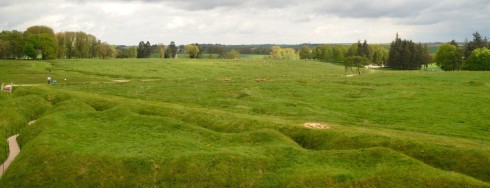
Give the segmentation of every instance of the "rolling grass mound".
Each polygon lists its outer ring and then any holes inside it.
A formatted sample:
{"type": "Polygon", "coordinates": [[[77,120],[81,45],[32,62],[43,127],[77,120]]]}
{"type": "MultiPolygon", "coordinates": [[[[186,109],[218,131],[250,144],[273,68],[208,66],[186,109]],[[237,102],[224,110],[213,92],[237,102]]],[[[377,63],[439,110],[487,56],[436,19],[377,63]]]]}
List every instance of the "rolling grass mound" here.
{"type": "Polygon", "coordinates": [[[485,183],[463,175],[433,168],[419,161],[386,147],[365,147],[360,149],[344,148],[321,150],[306,149],[280,131],[272,129],[261,129],[236,133],[218,132],[193,124],[167,117],[140,115],[133,112],[130,108],[120,105],[104,111],[97,111],[87,104],[78,100],[68,100],[57,103],[48,114],[24,130],[21,136],[22,153],[2,180],[8,186],[34,187],[81,186],[175,186],[299,186],[303,185],[314,186],[390,186],[410,180],[412,186],[484,186],[485,183]]]}
{"type": "MultiPolygon", "coordinates": [[[[488,147],[488,116],[484,116],[490,109],[483,105],[488,99],[490,78],[483,73],[452,73],[408,71],[368,71],[364,75],[346,78],[342,76],[343,66],[312,62],[249,60],[242,62],[177,60],[163,63],[155,60],[57,60],[50,62],[20,62],[16,68],[40,72],[49,66],[57,78],[69,78],[55,86],[44,84],[15,87],[12,95],[0,93],[0,133],[1,139],[19,133],[20,154],[0,181],[2,187],[490,187],[490,151],[488,147]],[[313,129],[302,126],[306,122],[328,123],[329,129],[313,129]],[[127,82],[114,83],[113,79],[131,79],[127,82]],[[33,125],[26,125],[30,120],[37,120],[33,125]],[[455,110],[469,112],[464,115],[455,110]]],[[[26,84],[39,75],[33,73],[33,78],[22,78],[26,84]]],[[[6,141],[0,141],[1,146],[6,146],[6,141]]],[[[8,63],[0,61],[0,67],[8,63]]]]}

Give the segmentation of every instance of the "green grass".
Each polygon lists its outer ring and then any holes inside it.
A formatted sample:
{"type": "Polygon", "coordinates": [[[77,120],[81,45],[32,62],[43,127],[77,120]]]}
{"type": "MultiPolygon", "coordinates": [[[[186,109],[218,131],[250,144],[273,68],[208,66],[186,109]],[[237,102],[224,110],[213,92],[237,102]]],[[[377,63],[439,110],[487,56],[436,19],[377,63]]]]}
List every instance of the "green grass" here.
{"type": "Polygon", "coordinates": [[[240,54],[240,58],[243,59],[255,59],[259,60],[264,59],[269,55],[252,54],[240,54]]]}
{"type": "Polygon", "coordinates": [[[462,72],[369,70],[361,76],[345,77],[343,66],[309,61],[277,61],[251,58],[239,60],[172,60],[150,59],[19,61],[0,61],[0,80],[15,80],[15,84],[36,84],[15,88],[12,94],[0,94],[2,139],[19,132],[22,152],[0,181],[5,187],[178,187],[182,186],[203,187],[269,187],[300,186],[323,187],[327,186],[350,187],[488,187],[490,180],[490,149],[489,145],[490,107],[486,105],[490,100],[490,76],[485,72],[462,72]],[[322,122],[332,126],[331,130],[314,130],[301,127],[303,122],[322,122]],[[45,84],[47,68],[51,69],[50,75],[60,82],[55,86],[45,84]],[[27,121],[39,119],[34,125],[26,126],[27,121]],[[116,82],[112,80],[127,80],[130,82],[116,82]]]}

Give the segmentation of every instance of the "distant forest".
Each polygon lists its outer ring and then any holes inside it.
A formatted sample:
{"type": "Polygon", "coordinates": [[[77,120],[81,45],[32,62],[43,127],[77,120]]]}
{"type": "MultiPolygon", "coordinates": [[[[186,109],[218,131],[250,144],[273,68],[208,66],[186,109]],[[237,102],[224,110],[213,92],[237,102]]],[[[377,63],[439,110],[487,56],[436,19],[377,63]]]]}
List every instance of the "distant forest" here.
{"type": "Polygon", "coordinates": [[[447,43],[415,43],[411,40],[399,38],[398,33],[391,44],[368,44],[366,40],[355,43],[335,44],[312,44],[282,45],[268,44],[246,45],[202,44],[197,43],[184,45],[178,45],[172,41],[169,45],[160,44],[152,44],[148,41],[142,41],[136,46],[113,45],[103,42],[92,35],[81,31],[73,32],[69,31],[55,33],[52,28],[45,26],[33,26],[24,31],[1,31],[0,36],[0,58],[7,59],[47,59],[114,58],[177,58],[178,54],[190,58],[216,58],[233,59],[240,58],[240,54],[255,54],[262,55],[266,58],[280,60],[313,60],[343,64],[347,67],[357,67],[358,69],[370,64],[384,66],[400,70],[417,70],[427,66],[432,63],[436,63],[442,69],[447,71],[462,70],[490,70],[490,45],[487,37],[482,37],[477,31],[473,35],[473,40],[461,42],[452,41],[447,43]]]}

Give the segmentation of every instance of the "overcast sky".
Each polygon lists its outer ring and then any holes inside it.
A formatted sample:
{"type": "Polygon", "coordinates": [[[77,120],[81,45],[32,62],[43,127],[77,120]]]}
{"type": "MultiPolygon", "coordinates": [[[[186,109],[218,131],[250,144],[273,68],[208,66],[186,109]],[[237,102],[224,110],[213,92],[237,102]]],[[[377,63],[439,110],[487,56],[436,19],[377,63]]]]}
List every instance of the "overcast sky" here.
{"type": "Polygon", "coordinates": [[[57,31],[83,31],[94,35],[103,41],[113,44],[135,45],[141,40],[167,44],[174,40],[177,44],[199,43],[254,44],[349,43],[365,39],[370,43],[392,42],[397,31],[402,38],[412,39],[417,42],[445,42],[454,39],[461,42],[466,38],[471,39],[474,32],[478,31],[484,36],[490,36],[490,0],[344,0],[178,0],[0,0],[0,30],[18,30],[23,31],[28,27],[34,25],[46,25],[57,31]]]}

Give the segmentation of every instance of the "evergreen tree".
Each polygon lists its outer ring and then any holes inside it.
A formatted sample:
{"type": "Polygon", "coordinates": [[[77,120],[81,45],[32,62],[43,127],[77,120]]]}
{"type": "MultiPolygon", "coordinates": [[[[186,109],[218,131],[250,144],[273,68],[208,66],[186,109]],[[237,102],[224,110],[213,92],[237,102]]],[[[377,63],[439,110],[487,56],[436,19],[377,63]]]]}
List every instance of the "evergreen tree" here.
{"type": "Polygon", "coordinates": [[[459,47],[456,41],[454,39],[450,41],[450,44],[455,46],[458,47],[459,47]]]}
{"type": "Polygon", "coordinates": [[[485,37],[484,39],[478,32],[474,32],[476,33],[473,33],[473,40],[469,42],[467,41],[465,42],[464,47],[464,58],[467,59],[475,49],[480,48],[488,47],[488,39],[485,37]]]}
{"type": "Polygon", "coordinates": [[[151,55],[152,47],[149,41],[148,40],[144,46],[144,58],[149,58],[151,55]]]}
{"type": "Polygon", "coordinates": [[[370,54],[370,48],[368,44],[367,45],[367,40],[364,40],[363,44],[362,45],[362,57],[366,57],[367,59],[371,59],[370,54]]]}
{"type": "Polygon", "coordinates": [[[397,33],[395,40],[391,43],[388,61],[388,65],[394,69],[405,70],[415,70],[420,69],[422,64],[427,64],[429,60],[428,55],[427,49],[422,46],[421,44],[417,45],[412,41],[405,40],[401,40],[397,33]]]}
{"type": "Polygon", "coordinates": [[[361,40],[358,40],[357,45],[357,54],[355,55],[362,57],[364,57],[364,51],[363,46],[360,41],[361,40]]]}
{"type": "Polygon", "coordinates": [[[168,47],[167,49],[166,56],[166,57],[171,58],[175,58],[177,53],[177,46],[176,46],[174,41],[171,41],[171,42],[168,47]]]}
{"type": "Polygon", "coordinates": [[[144,56],[145,50],[145,43],[142,41],[141,40],[137,48],[137,58],[144,58],[145,54],[144,56]]]}

